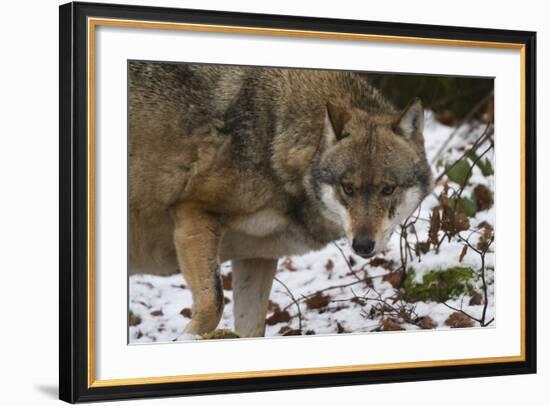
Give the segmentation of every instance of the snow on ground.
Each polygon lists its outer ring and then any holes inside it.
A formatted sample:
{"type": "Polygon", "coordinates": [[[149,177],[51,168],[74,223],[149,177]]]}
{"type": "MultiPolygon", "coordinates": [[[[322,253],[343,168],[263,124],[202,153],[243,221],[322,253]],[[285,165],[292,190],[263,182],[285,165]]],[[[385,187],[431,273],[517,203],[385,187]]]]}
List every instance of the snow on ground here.
{"type": "MultiPolygon", "coordinates": [[[[456,311],[443,304],[431,301],[426,302],[406,303],[396,298],[397,291],[385,277],[400,266],[399,232],[395,231],[385,253],[367,261],[353,254],[346,241],[332,243],[322,250],[297,257],[281,258],[270,298],[266,336],[293,335],[301,328],[301,334],[363,333],[380,330],[384,320],[390,317],[376,312],[383,300],[398,309],[403,305],[417,320],[427,315],[436,329],[451,328],[444,322],[456,311]],[[289,297],[288,287],[298,304],[289,297]],[[365,275],[369,277],[369,284],[364,281],[365,275]],[[302,318],[298,317],[298,305],[302,318]]],[[[190,318],[192,303],[191,293],[181,275],[168,276],[134,275],[129,278],[129,342],[134,343],[161,342],[171,341],[179,337],[190,318]]],[[[470,249],[460,263],[459,258],[463,246],[459,241],[444,242],[438,254],[431,251],[419,258],[409,259],[407,267],[414,268],[418,282],[426,272],[460,266],[478,270],[481,265],[481,257],[470,249]]],[[[428,158],[430,163],[440,147],[455,129],[436,122],[430,112],[426,112],[425,136],[428,158]]],[[[448,163],[461,156],[465,146],[470,144],[481,135],[484,125],[476,129],[462,128],[452,139],[444,155],[448,163]]],[[[442,189],[441,185],[422,203],[415,227],[420,240],[427,240],[431,208],[438,205],[437,196],[442,189]]],[[[232,295],[228,278],[231,272],[230,263],[223,263],[225,305],[219,328],[233,328],[232,295]]],[[[445,302],[477,318],[481,317],[483,305],[470,304],[470,295],[445,302]]],[[[470,195],[474,185],[480,183],[494,191],[494,176],[482,176],[479,167],[474,167],[471,186],[465,188],[464,195],[470,195]]],[[[476,230],[479,223],[485,221],[494,226],[494,206],[470,219],[470,230],[476,230]]],[[[494,243],[485,258],[488,282],[494,281],[494,243]]],[[[486,321],[494,317],[494,283],[489,283],[486,321]]],[[[382,329],[420,329],[419,324],[400,320],[397,325],[391,322],[382,329]]],[[[433,164],[433,172],[436,177],[443,169],[433,164]]],[[[481,291],[481,280],[474,281],[476,290],[481,291]]],[[[493,157],[491,150],[486,156],[492,161],[493,157]]],[[[460,234],[467,238],[469,230],[460,234]]],[[[471,241],[476,242],[477,232],[471,241]]],[[[473,326],[480,327],[476,321],[473,326]]]]}

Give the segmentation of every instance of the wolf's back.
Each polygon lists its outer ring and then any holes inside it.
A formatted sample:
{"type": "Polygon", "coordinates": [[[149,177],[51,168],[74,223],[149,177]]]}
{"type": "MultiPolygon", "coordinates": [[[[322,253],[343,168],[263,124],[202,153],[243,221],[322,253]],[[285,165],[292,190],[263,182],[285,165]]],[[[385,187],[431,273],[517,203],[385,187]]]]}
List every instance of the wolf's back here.
{"type": "Polygon", "coordinates": [[[163,112],[177,113],[176,115],[195,122],[206,121],[212,118],[220,118],[229,103],[239,91],[243,77],[247,71],[243,68],[179,63],[166,63],[130,61],[128,66],[130,115],[151,114],[163,114],[163,112]]]}

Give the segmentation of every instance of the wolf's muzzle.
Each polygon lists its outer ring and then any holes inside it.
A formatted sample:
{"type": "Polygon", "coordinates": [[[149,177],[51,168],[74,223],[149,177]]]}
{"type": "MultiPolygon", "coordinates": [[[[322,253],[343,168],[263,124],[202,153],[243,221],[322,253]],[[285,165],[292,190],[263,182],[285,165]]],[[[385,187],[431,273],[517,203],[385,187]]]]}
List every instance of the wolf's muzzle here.
{"type": "Polygon", "coordinates": [[[374,250],[375,246],[375,242],[365,237],[355,237],[352,243],[352,247],[356,254],[364,258],[370,258],[375,254],[374,250]]]}

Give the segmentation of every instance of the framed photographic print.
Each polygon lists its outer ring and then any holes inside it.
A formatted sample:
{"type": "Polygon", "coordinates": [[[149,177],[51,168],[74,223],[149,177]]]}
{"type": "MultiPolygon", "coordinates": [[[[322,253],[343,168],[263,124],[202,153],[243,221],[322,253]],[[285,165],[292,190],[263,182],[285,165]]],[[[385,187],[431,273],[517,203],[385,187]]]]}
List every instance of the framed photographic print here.
{"type": "Polygon", "coordinates": [[[60,11],[60,398],[69,402],[299,388],[529,373],[536,372],[536,294],[535,33],[531,32],[69,2],[60,11]]]}

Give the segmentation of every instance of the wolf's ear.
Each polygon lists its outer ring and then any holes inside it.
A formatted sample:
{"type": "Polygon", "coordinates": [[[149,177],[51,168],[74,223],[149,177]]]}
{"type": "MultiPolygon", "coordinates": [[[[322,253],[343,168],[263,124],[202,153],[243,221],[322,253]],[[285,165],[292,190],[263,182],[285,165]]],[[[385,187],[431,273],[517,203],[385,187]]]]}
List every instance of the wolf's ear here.
{"type": "Polygon", "coordinates": [[[328,147],[336,142],[348,136],[348,135],[344,130],[344,126],[351,116],[344,104],[341,104],[332,102],[328,102],[325,111],[324,132],[328,147]]]}
{"type": "Polygon", "coordinates": [[[416,140],[422,140],[422,136],[424,125],[424,112],[422,103],[419,98],[414,98],[402,112],[392,126],[393,131],[407,139],[416,140]]]}

